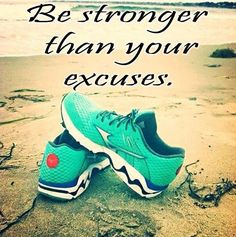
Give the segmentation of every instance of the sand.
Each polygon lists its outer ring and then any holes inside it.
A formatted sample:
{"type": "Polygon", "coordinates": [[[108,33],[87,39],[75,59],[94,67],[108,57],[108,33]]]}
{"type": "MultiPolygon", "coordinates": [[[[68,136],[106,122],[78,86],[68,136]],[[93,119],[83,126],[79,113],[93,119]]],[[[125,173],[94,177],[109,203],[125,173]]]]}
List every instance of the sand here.
{"type": "MultiPolygon", "coordinates": [[[[190,170],[194,173],[194,180],[198,186],[205,186],[214,184],[225,178],[235,181],[236,177],[235,173],[236,161],[235,157],[236,137],[236,97],[235,93],[236,79],[236,59],[213,59],[208,56],[213,49],[226,46],[204,46],[187,56],[150,56],[144,55],[134,64],[124,68],[113,63],[111,56],[102,55],[96,56],[56,56],[8,57],[0,58],[0,101],[7,102],[0,110],[0,123],[8,121],[22,119],[8,124],[1,124],[1,134],[0,141],[4,144],[4,148],[0,151],[1,155],[6,153],[14,142],[16,146],[11,159],[4,162],[1,167],[10,166],[9,170],[0,170],[0,229],[30,207],[33,200],[37,193],[38,167],[37,163],[41,160],[46,142],[51,140],[63,130],[60,124],[60,102],[62,95],[73,89],[63,85],[64,78],[70,73],[108,73],[112,74],[133,73],[159,73],[168,72],[173,86],[151,87],[78,87],[78,91],[87,95],[93,100],[109,110],[115,110],[122,114],[129,113],[132,108],[153,109],[156,113],[159,133],[169,144],[181,146],[186,149],[185,165],[200,160],[196,165],[191,166],[190,170]],[[12,101],[11,96],[29,95],[33,98],[44,100],[41,102],[33,102],[19,98],[12,101]],[[11,92],[15,89],[27,89],[37,90],[28,92],[11,92]],[[221,67],[208,67],[218,63],[221,67]]],[[[236,230],[235,220],[236,214],[235,195],[226,194],[221,200],[218,207],[213,206],[203,209],[193,203],[197,202],[188,195],[188,185],[183,185],[179,190],[175,189],[186,179],[186,174],[183,168],[177,179],[171,184],[169,188],[158,197],[148,200],[141,198],[127,187],[109,167],[104,171],[94,176],[88,190],[79,198],[70,202],[58,202],[40,196],[33,211],[25,218],[2,234],[2,236],[70,236],[88,237],[93,236],[163,236],[167,237],[222,236],[235,236],[236,230]]],[[[120,57],[119,52],[114,58],[120,57]]],[[[235,45],[226,45],[235,48],[235,45]]]]}

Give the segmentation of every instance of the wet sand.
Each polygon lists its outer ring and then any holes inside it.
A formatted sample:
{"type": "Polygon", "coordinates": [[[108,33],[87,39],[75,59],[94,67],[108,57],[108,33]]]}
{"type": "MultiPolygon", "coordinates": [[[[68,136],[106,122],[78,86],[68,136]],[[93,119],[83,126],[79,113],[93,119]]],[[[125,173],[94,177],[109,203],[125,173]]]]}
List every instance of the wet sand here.
{"type": "MultiPolygon", "coordinates": [[[[37,194],[38,167],[37,162],[41,160],[46,142],[53,139],[62,130],[60,116],[60,102],[62,95],[73,89],[63,85],[64,78],[71,72],[80,73],[108,73],[112,74],[153,73],[159,73],[168,72],[172,83],[171,87],[78,87],[78,91],[87,95],[93,100],[107,109],[116,111],[122,114],[129,113],[132,108],[153,109],[156,113],[159,133],[169,144],[181,146],[186,149],[185,165],[200,160],[197,164],[190,167],[194,180],[198,186],[206,186],[219,182],[223,177],[235,181],[236,113],[236,98],[235,94],[236,78],[236,59],[215,59],[208,57],[212,50],[222,46],[202,46],[199,50],[193,51],[189,56],[142,56],[135,64],[125,67],[118,66],[113,63],[111,56],[102,55],[96,56],[62,56],[8,57],[0,58],[0,101],[4,102],[0,110],[1,141],[5,146],[0,151],[1,155],[6,154],[13,143],[17,144],[10,159],[3,162],[0,167],[10,166],[10,169],[0,170],[1,181],[0,186],[0,229],[31,206],[32,201],[37,194]],[[19,89],[31,89],[35,91],[11,92],[19,89]],[[36,101],[22,99],[22,95],[29,99],[36,101]],[[209,65],[222,65],[216,68],[209,65]]],[[[236,228],[235,221],[235,195],[226,194],[221,200],[218,207],[201,208],[196,205],[196,201],[188,195],[188,184],[183,185],[179,190],[175,189],[186,179],[186,174],[183,168],[177,179],[171,184],[169,188],[158,197],[148,200],[141,198],[122,183],[113,171],[109,168],[94,176],[88,190],[79,198],[70,202],[57,202],[40,196],[33,211],[25,218],[2,234],[2,236],[75,236],[85,237],[96,236],[161,236],[165,237],[216,236],[234,236],[236,228]]],[[[236,44],[228,46],[236,48],[236,44]]]]}

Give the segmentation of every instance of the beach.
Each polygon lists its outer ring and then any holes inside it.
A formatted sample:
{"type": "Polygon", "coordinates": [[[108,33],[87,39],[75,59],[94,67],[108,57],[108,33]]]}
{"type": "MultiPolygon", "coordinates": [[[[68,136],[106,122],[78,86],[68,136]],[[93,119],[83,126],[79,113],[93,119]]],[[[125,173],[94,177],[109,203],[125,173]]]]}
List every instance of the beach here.
{"type": "MultiPolygon", "coordinates": [[[[154,55],[142,54],[134,63],[124,67],[113,63],[118,59],[125,59],[122,46],[125,41],[122,37],[125,33],[125,29],[116,38],[121,46],[111,55],[102,54],[82,55],[44,55],[42,52],[46,38],[50,38],[58,30],[57,25],[52,25],[39,36],[40,27],[30,26],[24,36],[23,31],[26,23],[14,19],[27,19],[16,16],[12,20],[14,24],[7,18],[7,23],[0,22],[7,29],[7,33],[1,31],[2,41],[0,64],[0,142],[4,145],[0,150],[0,156],[8,155],[12,146],[12,154],[0,164],[0,231],[19,217],[19,221],[3,232],[1,236],[51,236],[108,237],[112,236],[127,237],[182,237],[235,236],[236,229],[235,218],[236,203],[235,188],[225,193],[218,203],[202,201],[193,196],[186,180],[187,174],[185,167],[192,164],[187,170],[191,172],[192,185],[202,189],[203,194],[209,193],[219,184],[228,181],[236,182],[235,170],[236,164],[235,154],[236,142],[236,97],[235,93],[236,79],[236,58],[213,58],[208,56],[215,50],[221,48],[232,48],[236,51],[235,34],[232,30],[235,26],[228,18],[233,19],[232,10],[225,10],[226,18],[216,18],[223,24],[229,24],[230,30],[218,27],[216,23],[205,36],[206,29],[197,39],[202,42],[198,50],[193,50],[187,55],[154,55]],[[155,74],[168,73],[171,86],[88,86],[84,84],[75,88],[78,92],[86,95],[93,101],[105,109],[115,111],[120,114],[128,114],[134,108],[155,110],[158,134],[169,144],[182,147],[187,151],[184,164],[178,176],[162,194],[152,199],[141,198],[122,182],[110,167],[94,175],[88,188],[78,199],[67,202],[56,201],[42,196],[36,198],[40,164],[46,143],[53,140],[64,129],[61,125],[60,106],[62,96],[74,89],[64,84],[65,78],[72,73],[91,75],[92,73],[103,74],[155,74]],[[10,29],[14,25],[19,34],[14,35],[10,29]],[[20,216],[31,207],[33,202],[33,207],[27,215],[20,216]],[[220,34],[221,29],[226,34],[220,34]],[[20,44],[24,40],[25,44],[20,44]]],[[[82,42],[89,38],[95,40],[114,40],[113,29],[108,25],[83,35],[82,42]],[[102,34],[105,30],[110,33],[106,35],[102,34]]],[[[172,39],[172,35],[180,31],[178,40],[184,40],[186,29],[180,27],[171,32],[165,40],[172,39]]],[[[130,30],[129,39],[135,41],[141,30],[134,24],[134,36],[130,30]]],[[[145,42],[155,40],[146,32],[143,36],[145,42]]],[[[87,25],[80,29],[83,33],[93,25],[87,25]]],[[[64,24],[61,29],[62,35],[68,28],[64,24]]],[[[219,16],[220,9],[212,9],[219,16]]],[[[196,30],[190,38],[196,36],[196,30]]],[[[207,22],[212,26],[212,19],[207,22]]],[[[122,28],[118,23],[113,25],[122,28]]],[[[146,28],[142,26],[141,31],[146,28]]]]}
{"type": "MultiPolygon", "coordinates": [[[[181,146],[186,149],[185,165],[199,160],[199,163],[190,168],[196,174],[194,178],[199,186],[209,185],[218,182],[223,178],[235,181],[235,140],[236,136],[235,119],[236,106],[235,97],[235,59],[213,59],[208,57],[212,49],[226,46],[204,46],[187,58],[183,56],[171,57],[167,59],[144,57],[135,65],[128,68],[129,73],[137,72],[139,66],[145,62],[145,72],[159,72],[159,68],[166,69],[170,63],[174,66],[178,60],[178,67],[173,66],[169,71],[174,78],[172,87],[164,88],[140,88],[114,87],[92,88],[84,87],[78,88],[79,92],[86,94],[94,101],[101,104],[104,108],[118,111],[122,114],[127,114],[132,108],[153,109],[156,113],[159,133],[170,144],[181,146]],[[220,64],[221,66],[214,69],[205,65],[220,64]]],[[[74,201],[65,203],[53,201],[42,197],[38,200],[34,211],[25,219],[5,232],[3,236],[42,236],[50,235],[65,236],[96,236],[99,227],[105,233],[110,231],[113,227],[122,228],[116,225],[117,220],[130,222],[130,215],[136,217],[131,220],[139,225],[134,228],[126,228],[126,236],[133,236],[132,232],[142,237],[142,228],[152,229],[150,236],[233,236],[235,232],[235,196],[227,194],[221,200],[219,206],[202,209],[194,204],[195,200],[188,196],[188,185],[184,185],[176,195],[176,188],[187,177],[183,168],[178,177],[165,192],[156,198],[148,200],[140,198],[121,182],[112,170],[109,168],[93,177],[90,187],[81,197],[74,201]],[[147,217],[151,220],[147,224],[141,222],[147,217]],[[106,218],[114,218],[106,222],[106,218]]],[[[84,57],[79,60],[75,57],[57,56],[48,57],[42,56],[33,57],[8,57],[0,59],[1,69],[1,101],[5,101],[6,105],[1,108],[1,122],[24,118],[24,120],[1,125],[1,141],[4,145],[5,153],[14,142],[16,145],[12,157],[5,165],[18,167],[7,170],[1,170],[1,212],[5,215],[1,219],[4,227],[4,221],[13,219],[29,207],[37,193],[38,167],[47,141],[52,139],[63,130],[60,124],[60,102],[63,94],[71,90],[63,85],[63,77],[70,71],[96,72],[121,73],[114,64],[109,62],[104,55],[101,61],[106,61],[105,70],[100,64],[95,64],[96,58],[84,57]],[[35,102],[18,99],[12,100],[7,98],[20,94],[28,94],[38,98],[44,95],[45,102],[35,102]],[[27,88],[35,91],[30,92],[11,92],[15,90],[27,88]],[[87,66],[94,62],[93,69],[87,66]]]]}

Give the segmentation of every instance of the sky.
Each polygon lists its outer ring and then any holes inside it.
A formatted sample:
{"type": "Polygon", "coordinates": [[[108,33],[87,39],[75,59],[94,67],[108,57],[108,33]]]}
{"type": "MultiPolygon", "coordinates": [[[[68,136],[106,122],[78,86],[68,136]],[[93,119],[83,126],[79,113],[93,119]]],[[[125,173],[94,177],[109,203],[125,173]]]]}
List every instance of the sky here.
{"type": "MultiPolygon", "coordinates": [[[[102,1],[113,2],[111,1],[130,2],[156,2],[176,2],[207,2],[205,1],[214,2],[224,2],[224,1],[228,2],[232,2],[236,3],[236,0],[141,0],[143,1],[137,0],[100,0],[102,1]]],[[[24,3],[39,2],[54,1],[52,0],[0,0],[0,4],[3,3],[24,3]]],[[[77,0],[78,1],[76,2],[91,1],[91,2],[94,1],[99,2],[99,0],[77,0]]],[[[65,1],[71,1],[69,0],[62,0],[65,1]]],[[[59,0],[53,0],[56,1],[61,1],[59,0]]],[[[77,1],[75,0],[73,0],[73,1],[77,1]]]]}
{"type": "MultiPolygon", "coordinates": [[[[172,2],[208,2],[206,1],[211,2],[235,2],[236,4],[236,0],[141,0],[143,1],[137,0],[100,0],[103,1],[112,2],[112,1],[129,2],[140,2],[138,1],[143,2],[159,2],[163,3],[164,2],[169,2],[167,3],[172,2]]],[[[79,2],[88,1],[92,1],[90,2],[96,1],[94,2],[99,2],[99,0],[77,0],[79,2]]],[[[63,1],[67,2],[65,1],[71,1],[69,0],[63,0],[63,1]]],[[[36,0],[30,0],[33,1],[38,1],[36,0]]],[[[53,0],[56,1],[61,1],[59,0],[53,0]]],[[[73,0],[73,1],[77,1],[75,0],[73,0]]],[[[1,0],[0,1],[1,3],[1,0]]]]}
{"type": "MultiPolygon", "coordinates": [[[[207,2],[205,1],[214,2],[236,2],[236,0],[143,0],[140,2],[207,2]]],[[[123,0],[125,1],[120,0],[120,2],[124,2],[131,1],[139,2],[139,0],[123,0]]],[[[105,0],[106,1],[118,1],[116,0],[105,0]]],[[[81,0],[84,1],[90,1],[88,0],[81,0]]],[[[95,1],[99,2],[99,0],[95,0],[95,1]]],[[[92,0],[90,0],[92,1],[94,0],[92,0]]],[[[100,0],[102,1],[104,1],[102,0],[100,0]]]]}
{"type": "MultiPolygon", "coordinates": [[[[220,1],[222,0],[159,0],[159,2],[207,2],[205,1],[214,2],[222,2],[226,0],[224,0],[220,1]]],[[[230,1],[225,1],[228,2],[236,2],[236,0],[228,0],[230,1]]],[[[145,1],[149,1],[147,0],[142,0],[145,1]]],[[[153,1],[156,2],[158,1],[153,1]]]]}

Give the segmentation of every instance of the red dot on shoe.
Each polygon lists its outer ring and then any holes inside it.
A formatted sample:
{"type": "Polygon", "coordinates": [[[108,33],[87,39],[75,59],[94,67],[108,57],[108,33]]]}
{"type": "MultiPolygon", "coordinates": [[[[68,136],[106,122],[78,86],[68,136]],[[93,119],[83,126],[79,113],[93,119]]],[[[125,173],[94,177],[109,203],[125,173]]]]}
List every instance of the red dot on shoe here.
{"type": "Polygon", "coordinates": [[[46,161],[47,165],[49,168],[53,168],[57,167],[58,163],[59,163],[59,159],[58,158],[55,154],[49,154],[46,161]]]}

